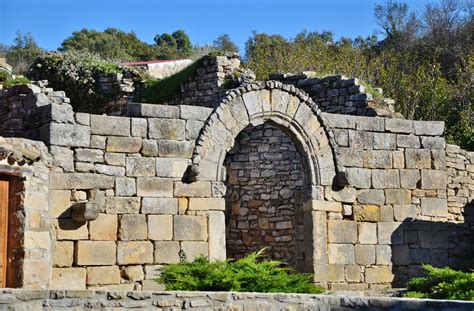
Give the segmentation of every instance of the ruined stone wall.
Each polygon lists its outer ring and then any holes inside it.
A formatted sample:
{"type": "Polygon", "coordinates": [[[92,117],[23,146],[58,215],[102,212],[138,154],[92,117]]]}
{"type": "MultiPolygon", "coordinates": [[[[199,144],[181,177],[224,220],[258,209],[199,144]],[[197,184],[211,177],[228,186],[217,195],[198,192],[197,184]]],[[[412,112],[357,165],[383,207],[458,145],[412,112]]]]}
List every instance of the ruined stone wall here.
{"type": "Polygon", "coordinates": [[[302,262],[304,258],[303,237],[303,177],[300,155],[290,137],[277,127],[266,124],[247,128],[238,135],[234,146],[227,155],[225,162],[227,168],[226,219],[227,228],[226,235],[227,257],[238,258],[267,247],[265,254],[269,258],[283,261],[301,271],[305,270],[302,262]]]}
{"type": "Polygon", "coordinates": [[[381,89],[375,89],[380,94],[370,94],[357,78],[349,78],[342,76],[312,77],[311,72],[293,75],[289,74],[276,74],[270,75],[270,79],[279,81],[286,84],[291,84],[303,90],[308,93],[321,110],[325,112],[349,115],[391,117],[395,116],[394,100],[387,98],[383,98],[381,89]]]}

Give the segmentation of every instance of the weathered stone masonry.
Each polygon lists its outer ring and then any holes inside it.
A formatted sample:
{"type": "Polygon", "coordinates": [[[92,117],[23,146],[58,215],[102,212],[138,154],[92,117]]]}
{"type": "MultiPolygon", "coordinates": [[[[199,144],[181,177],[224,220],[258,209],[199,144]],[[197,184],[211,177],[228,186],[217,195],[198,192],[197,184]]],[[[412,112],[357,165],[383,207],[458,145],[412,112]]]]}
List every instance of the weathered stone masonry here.
{"type": "MultiPolygon", "coordinates": [[[[22,287],[81,289],[87,288],[132,289],[161,289],[153,280],[160,266],[202,254],[214,259],[226,258],[226,231],[240,228],[226,226],[225,212],[237,200],[246,204],[259,199],[264,207],[254,214],[236,216],[231,213],[229,223],[240,220],[264,223],[283,229],[264,232],[265,236],[294,236],[295,247],[289,243],[287,261],[304,271],[313,271],[315,281],[332,289],[374,289],[403,283],[408,277],[419,274],[421,262],[467,269],[473,267],[472,229],[473,173],[473,154],[444,143],[442,122],[428,122],[324,113],[309,95],[290,84],[269,81],[247,84],[230,90],[211,108],[181,105],[173,106],[129,104],[127,116],[93,115],[73,112],[64,94],[32,86],[12,88],[3,94],[1,116],[3,123],[0,135],[42,140],[48,149],[41,143],[13,138],[0,142],[0,147],[16,145],[20,142],[37,145],[40,151],[34,161],[0,162],[0,175],[11,176],[12,171],[22,172],[25,198],[36,195],[33,201],[26,200],[20,205],[26,216],[19,234],[24,236],[22,287]],[[262,172],[285,175],[295,183],[272,183],[272,187],[262,188],[262,172]],[[279,143],[274,148],[289,148],[285,159],[265,159],[267,146],[271,149],[276,137],[279,143]],[[237,167],[241,161],[265,164],[252,175],[237,167]],[[285,216],[271,221],[271,209],[284,206],[285,216]],[[250,135],[251,147],[237,149],[244,135],[250,135]],[[259,134],[271,129],[267,140],[257,147],[259,134]],[[284,167],[290,159],[294,166],[284,167]]],[[[252,238],[248,240],[248,250],[263,245],[252,238]]],[[[230,234],[228,245],[240,242],[230,234]]],[[[28,153],[24,150],[17,150],[15,154],[28,153]]]]}

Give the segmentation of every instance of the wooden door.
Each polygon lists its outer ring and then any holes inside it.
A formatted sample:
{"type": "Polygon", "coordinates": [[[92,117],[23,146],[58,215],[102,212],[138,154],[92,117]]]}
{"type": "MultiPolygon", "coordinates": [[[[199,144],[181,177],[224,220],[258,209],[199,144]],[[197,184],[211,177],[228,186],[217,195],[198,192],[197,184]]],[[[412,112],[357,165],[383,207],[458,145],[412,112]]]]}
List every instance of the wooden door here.
{"type": "Polygon", "coordinates": [[[7,252],[8,230],[8,218],[9,196],[9,181],[0,180],[0,269],[1,273],[0,278],[0,287],[6,287],[6,282],[7,260],[7,252]]]}

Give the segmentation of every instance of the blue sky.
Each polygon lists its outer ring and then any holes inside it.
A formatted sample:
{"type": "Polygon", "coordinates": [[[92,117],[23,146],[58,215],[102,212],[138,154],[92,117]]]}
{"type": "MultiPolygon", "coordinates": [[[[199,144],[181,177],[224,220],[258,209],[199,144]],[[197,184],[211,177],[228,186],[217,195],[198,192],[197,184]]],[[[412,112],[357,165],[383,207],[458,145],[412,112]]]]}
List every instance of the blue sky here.
{"type": "MultiPolygon", "coordinates": [[[[290,38],[303,29],[311,31],[320,31],[329,30],[335,33],[336,38],[343,36],[354,38],[358,35],[369,36],[376,28],[373,13],[375,3],[383,3],[385,0],[243,0],[170,0],[166,1],[156,0],[85,0],[81,1],[65,0],[0,0],[0,43],[11,44],[17,30],[31,33],[41,47],[51,50],[58,48],[63,40],[73,32],[85,28],[103,30],[108,27],[115,27],[125,31],[134,31],[142,40],[151,43],[155,34],[173,31],[180,28],[185,30],[191,38],[192,42],[202,45],[210,43],[220,34],[227,32],[243,51],[246,41],[254,30],[271,34],[279,34],[290,38]]],[[[414,10],[421,10],[429,0],[405,0],[414,10]]]]}

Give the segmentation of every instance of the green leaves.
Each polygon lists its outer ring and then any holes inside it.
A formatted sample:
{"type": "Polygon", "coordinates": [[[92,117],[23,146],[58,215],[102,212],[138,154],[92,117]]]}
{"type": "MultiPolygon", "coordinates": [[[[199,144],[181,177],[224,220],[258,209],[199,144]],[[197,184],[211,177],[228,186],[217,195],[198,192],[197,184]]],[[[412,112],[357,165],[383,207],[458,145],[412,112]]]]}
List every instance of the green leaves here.
{"type": "Polygon", "coordinates": [[[283,267],[282,263],[277,261],[261,261],[264,249],[237,260],[215,261],[211,262],[204,257],[198,257],[194,261],[168,265],[163,270],[157,281],[161,283],[165,284],[167,290],[208,291],[229,291],[252,292],[277,292],[300,293],[319,293],[324,292],[322,288],[311,283],[311,276],[307,274],[299,274],[286,267],[283,267]]]}
{"type": "Polygon", "coordinates": [[[417,298],[452,299],[459,300],[474,300],[474,273],[463,272],[454,270],[450,268],[436,268],[430,265],[422,265],[427,275],[424,277],[419,277],[411,279],[407,284],[407,288],[408,292],[404,294],[406,297],[417,298]]]}

